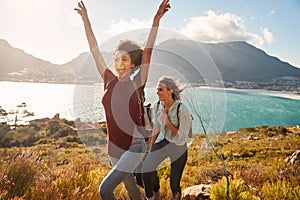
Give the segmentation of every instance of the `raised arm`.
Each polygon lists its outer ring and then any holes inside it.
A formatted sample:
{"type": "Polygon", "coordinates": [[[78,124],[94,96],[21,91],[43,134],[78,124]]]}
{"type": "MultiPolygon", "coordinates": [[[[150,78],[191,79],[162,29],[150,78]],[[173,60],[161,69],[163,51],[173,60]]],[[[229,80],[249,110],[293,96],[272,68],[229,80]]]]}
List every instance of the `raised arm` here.
{"type": "Polygon", "coordinates": [[[90,50],[92,54],[96,64],[96,66],[102,78],[103,78],[105,69],[107,68],[107,66],[101,53],[98,48],[97,40],[96,39],[92,29],[91,24],[88,17],[87,10],[82,0],[81,2],[78,2],[78,8],[74,8],[74,10],[78,12],[81,16],[83,21],[86,35],[89,45],[90,50]]]}
{"type": "Polygon", "coordinates": [[[149,67],[152,53],[153,48],[157,35],[160,20],[164,15],[170,8],[169,0],[163,0],[163,1],[160,5],[155,16],[154,17],[152,27],[150,31],[146,45],[144,49],[141,65],[141,82],[143,86],[146,82],[148,75],[149,71],[149,67]]]}

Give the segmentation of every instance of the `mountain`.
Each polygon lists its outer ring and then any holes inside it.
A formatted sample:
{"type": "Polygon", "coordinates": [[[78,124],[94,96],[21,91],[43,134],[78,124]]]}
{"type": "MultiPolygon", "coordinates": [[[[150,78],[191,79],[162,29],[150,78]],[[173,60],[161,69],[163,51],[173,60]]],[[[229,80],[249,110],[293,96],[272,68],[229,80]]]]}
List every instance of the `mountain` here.
{"type": "Polygon", "coordinates": [[[65,82],[72,81],[73,77],[72,77],[72,72],[66,73],[64,67],[49,62],[35,57],[27,53],[20,49],[13,47],[4,40],[0,40],[0,81],[19,81],[42,82],[51,82],[55,83],[60,81],[65,82]]]}
{"type": "MultiPolygon", "coordinates": [[[[174,57],[177,57],[186,62],[189,62],[190,68],[197,69],[198,72],[189,72],[190,76],[197,75],[199,78],[199,72],[204,79],[213,80],[211,81],[218,80],[221,76],[223,81],[231,82],[240,81],[265,82],[284,77],[300,77],[300,69],[278,59],[278,58],[270,56],[263,51],[245,42],[230,42],[213,44],[211,43],[199,43],[189,40],[178,40],[172,39],[160,44],[159,47],[163,49],[172,50],[173,58],[167,56],[157,57],[158,60],[165,62],[164,57],[168,59],[167,63],[174,66],[181,65],[174,57]]],[[[182,73],[187,73],[187,71],[182,70],[182,73]]]]}
{"type": "MultiPolygon", "coordinates": [[[[212,82],[222,80],[228,82],[244,81],[255,82],[267,82],[286,77],[295,77],[300,79],[300,69],[267,54],[263,51],[245,42],[232,42],[212,44],[210,43],[197,43],[191,40],[184,40],[172,39],[163,42],[156,46],[153,52],[152,63],[149,78],[149,82],[156,82],[161,75],[165,75],[174,76],[175,78],[184,79],[194,83],[212,82]]],[[[99,75],[96,69],[95,64],[90,54],[86,52],[81,54],[69,62],[61,65],[56,65],[33,56],[17,48],[13,47],[5,40],[0,40],[0,81],[23,81],[40,82],[63,83],[93,83],[99,81],[99,75]]],[[[107,63],[111,63],[111,52],[102,52],[107,63]]]]}
{"type": "Polygon", "coordinates": [[[229,43],[209,44],[203,44],[204,46],[212,57],[219,69],[225,81],[231,81],[241,80],[245,81],[263,81],[275,79],[280,77],[291,76],[300,76],[300,69],[278,59],[278,58],[270,56],[263,51],[245,42],[227,42],[229,43]]]}

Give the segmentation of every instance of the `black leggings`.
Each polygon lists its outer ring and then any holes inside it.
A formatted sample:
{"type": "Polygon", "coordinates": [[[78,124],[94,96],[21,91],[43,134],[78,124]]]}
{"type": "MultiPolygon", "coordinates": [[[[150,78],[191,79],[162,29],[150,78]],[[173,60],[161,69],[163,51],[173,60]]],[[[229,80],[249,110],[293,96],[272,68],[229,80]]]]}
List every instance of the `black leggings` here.
{"type": "MultiPolygon", "coordinates": [[[[153,175],[151,175],[153,179],[153,190],[154,192],[158,192],[160,188],[159,179],[157,173],[157,171],[155,171],[154,170],[153,175]]],[[[142,178],[142,173],[136,173],[134,174],[135,176],[137,185],[138,185],[143,188],[144,188],[144,186],[142,178]]]]}
{"type": "Polygon", "coordinates": [[[170,157],[171,163],[170,182],[170,186],[174,197],[177,193],[181,194],[180,182],[185,165],[187,161],[188,153],[186,145],[178,146],[174,143],[170,143],[165,139],[160,142],[154,144],[151,151],[147,156],[143,165],[142,174],[145,192],[147,198],[154,196],[153,191],[158,188],[159,190],[159,180],[157,176],[156,170],[159,164],[168,157],[170,157]],[[156,188],[152,187],[156,185],[156,188]]]}

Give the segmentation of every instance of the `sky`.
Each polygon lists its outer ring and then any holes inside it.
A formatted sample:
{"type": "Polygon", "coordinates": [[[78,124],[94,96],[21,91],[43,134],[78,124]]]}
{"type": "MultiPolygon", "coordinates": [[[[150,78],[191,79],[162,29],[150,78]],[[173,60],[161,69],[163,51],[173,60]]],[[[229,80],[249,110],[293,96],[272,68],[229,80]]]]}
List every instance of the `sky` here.
{"type": "MultiPolygon", "coordinates": [[[[300,0],[170,0],[171,10],[162,18],[160,26],[163,29],[174,31],[196,41],[212,43],[235,41],[245,41],[273,56],[296,67],[300,67],[300,0]]],[[[64,64],[75,58],[82,53],[89,51],[81,17],[73,10],[77,5],[77,1],[73,0],[0,0],[0,39],[4,39],[12,46],[23,50],[27,53],[55,64],[64,64]]],[[[99,44],[103,43],[116,35],[133,30],[151,27],[153,17],[161,1],[155,0],[84,0],[88,13],[95,34],[99,44]]]]}

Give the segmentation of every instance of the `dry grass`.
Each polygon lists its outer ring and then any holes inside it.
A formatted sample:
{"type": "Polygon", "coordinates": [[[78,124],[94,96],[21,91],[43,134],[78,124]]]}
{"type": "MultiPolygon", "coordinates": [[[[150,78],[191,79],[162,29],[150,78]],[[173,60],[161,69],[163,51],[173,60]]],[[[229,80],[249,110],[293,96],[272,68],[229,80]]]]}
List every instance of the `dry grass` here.
{"type": "MultiPolygon", "coordinates": [[[[55,143],[41,144],[31,147],[9,148],[0,148],[0,199],[99,199],[98,188],[101,181],[109,171],[105,147],[86,147],[82,144],[71,142],[66,146],[59,144],[67,140],[56,140],[55,143]]],[[[292,165],[285,163],[284,159],[300,148],[300,130],[294,127],[289,127],[285,130],[281,127],[256,127],[249,129],[242,129],[236,134],[232,135],[220,134],[219,141],[220,152],[216,147],[216,152],[224,156],[227,169],[230,174],[231,185],[229,192],[237,199],[299,199],[300,189],[300,172],[299,165],[292,165]],[[253,140],[248,140],[250,135],[253,140]]],[[[220,159],[213,152],[200,159],[201,149],[204,139],[201,135],[197,135],[189,149],[189,155],[187,164],[185,168],[181,183],[183,189],[196,184],[212,184],[211,197],[223,195],[226,188],[223,165],[220,159]]],[[[161,193],[164,200],[171,197],[169,182],[169,167],[164,167],[158,171],[161,182],[161,193]]],[[[114,192],[119,199],[129,199],[128,194],[121,184],[114,192]]]]}

